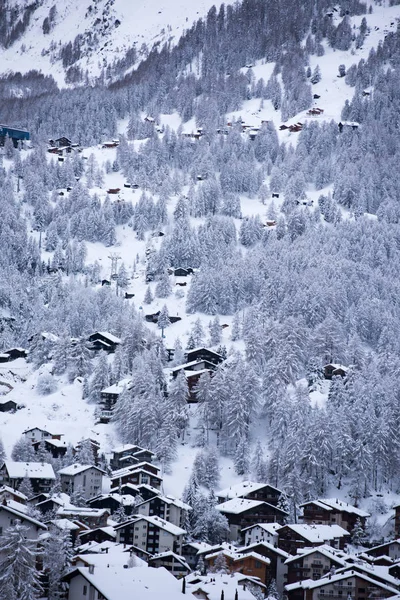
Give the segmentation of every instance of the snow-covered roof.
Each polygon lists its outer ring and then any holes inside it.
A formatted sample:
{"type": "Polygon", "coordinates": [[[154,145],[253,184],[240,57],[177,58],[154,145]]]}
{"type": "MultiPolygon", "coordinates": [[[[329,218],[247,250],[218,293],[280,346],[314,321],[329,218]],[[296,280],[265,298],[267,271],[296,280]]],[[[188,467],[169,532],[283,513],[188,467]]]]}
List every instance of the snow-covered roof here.
{"type": "Polygon", "coordinates": [[[80,529],[78,525],[68,519],[64,518],[62,519],[55,519],[50,521],[50,523],[54,524],[58,529],[69,531],[75,531],[80,529]]]}
{"type": "MultiPolygon", "coordinates": [[[[73,558],[73,563],[80,567],[80,562],[88,566],[92,564],[95,568],[106,569],[113,567],[125,568],[123,566],[128,564],[130,557],[130,553],[125,551],[123,545],[121,544],[110,547],[107,552],[98,553],[80,554],[73,558]]],[[[148,563],[134,555],[135,567],[143,567],[147,568],[147,564],[148,563]]]]}
{"type": "MultiPolygon", "coordinates": [[[[48,430],[42,427],[38,427],[36,426],[27,429],[23,431],[23,434],[25,434],[36,430],[47,434],[52,436],[57,434],[52,433],[48,430]]],[[[58,435],[60,435],[59,433],[58,435]]]]}
{"type": "MultiPolygon", "coordinates": [[[[68,575],[68,579],[78,574],[82,576],[100,592],[106,600],[130,600],[134,589],[135,598],[140,598],[140,600],[160,600],[160,598],[167,600],[187,600],[187,596],[181,592],[181,583],[170,573],[164,568],[153,569],[137,567],[129,568],[125,568],[118,566],[111,566],[108,568],[96,568],[96,565],[92,574],[88,568],[80,567],[68,575]]],[[[244,596],[241,600],[248,600],[244,596]]]]}
{"type": "Polygon", "coordinates": [[[216,506],[217,510],[224,513],[235,514],[239,514],[246,511],[260,506],[266,503],[262,501],[251,500],[240,498],[234,498],[216,506]]]}
{"type": "Polygon", "coordinates": [[[82,465],[78,463],[75,463],[58,471],[59,474],[62,475],[72,476],[75,475],[82,473],[90,469],[94,469],[99,471],[103,474],[105,474],[105,472],[98,467],[93,465],[82,465]]]}
{"type": "Polygon", "coordinates": [[[53,468],[51,464],[47,463],[26,462],[8,461],[4,462],[9,477],[12,479],[22,479],[27,476],[27,477],[35,479],[49,479],[54,480],[55,476],[53,468]]]}
{"type": "Polygon", "coordinates": [[[126,526],[127,523],[131,523],[145,520],[146,521],[175,536],[183,535],[187,532],[185,530],[157,516],[151,516],[141,515],[133,518],[115,527],[115,529],[119,529],[126,526]]]}
{"type": "MultiPolygon", "coordinates": [[[[193,509],[189,505],[178,499],[174,498],[174,497],[169,495],[165,496],[161,494],[157,496],[158,499],[166,503],[166,504],[173,505],[184,510],[190,511],[193,509]]],[[[142,505],[146,504],[155,498],[151,498],[147,500],[145,500],[139,504],[138,503],[138,508],[142,505]]]]}
{"type": "MultiPolygon", "coordinates": [[[[0,506],[0,511],[2,510],[12,514],[14,516],[22,521],[27,521],[42,529],[47,530],[47,526],[43,523],[31,517],[23,512],[12,507],[8,505],[2,504],[0,506]]],[[[15,505],[15,503],[12,504],[15,505]]]]}
{"type": "Polygon", "coordinates": [[[38,503],[37,504],[38,507],[43,504],[49,501],[50,500],[56,504],[60,506],[66,507],[68,506],[73,508],[74,507],[71,503],[70,501],[70,497],[68,494],[60,492],[60,493],[49,496],[44,500],[38,503]]]}
{"type": "Polygon", "coordinates": [[[258,527],[265,531],[271,535],[276,535],[277,530],[281,527],[281,524],[277,523],[257,523],[245,528],[241,528],[241,532],[249,531],[254,528],[258,527]]]}
{"type": "Polygon", "coordinates": [[[83,507],[77,507],[70,505],[72,506],[63,506],[58,509],[56,514],[59,516],[64,516],[62,515],[68,516],[75,517],[73,516],[80,517],[95,517],[97,518],[109,513],[108,509],[99,509],[83,507]]]}
{"type": "Polygon", "coordinates": [[[237,573],[224,574],[220,573],[216,574],[215,573],[206,576],[192,575],[186,576],[187,587],[186,588],[187,592],[194,594],[203,591],[209,600],[220,600],[222,589],[224,592],[224,597],[228,599],[234,598],[237,589],[240,600],[254,600],[254,596],[247,586],[240,583],[252,580],[260,585],[260,580],[237,573]],[[193,584],[189,583],[194,580],[193,584]]]}
{"type": "Polygon", "coordinates": [[[237,552],[236,549],[228,550],[224,549],[206,555],[206,559],[208,560],[212,558],[216,558],[218,555],[222,554],[227,557],[228,557],[234,561],[239,561],[247,557],[252,557],[265,563],[270,564],[271,562],[269,558],[254,551],[252,551],[245,553],[240,553],[239,548],[237,552]]]}
{"type": "Polygon", "coordinates": [[[319,502],[326,506],[330,507],[335,510],[339,510],[350,514],[354,514],[359,517],[363,517],[365,518],[370,516],[370,513],[362,510],[344,501],[338,499],[332,498],[326,499],[319,499],[319,502]]]}
{"type": "MultiPolygon", "coordinates": [[[[155,474],[148,469],[149,463],[143,462],[134,465],[130,465],[117,470],[112,472],[111,477],[112,480],[123,477],[127,475],[132,474],[138,471],[144,471],[148,474],[154,477],[158,477],[158,479],[163,479],[159,475],[155,474]]],[[[151,465],[151,468],[157,469],[155,470],[160,472],[160,468],[155,466],[156,465],[151,465]]]]}
{"type": "Polygon", "coordinates": [[[111,342],[115,344],[119,344],[121,343],[121,339],[114,335],[108,332],[104,332],[101,331],[97,332],[97,333],[111,341],[111,342]]]}
{"type": "MultiPolygon", "coordinates": [[[[189,368],[205,362],[209,362],[204,359],[198,359],[200,360],[196,360],[185,363],[171,369],[171,373],[173,373],[180,370],[190,370],[189,368]]],[[[196,371],[197,374],[200,371],[196,371]]]]}
{"type": "Polygon", "coordinates": [[[240,550],[244,551],[246,548],[246,550],[260,546],[260,545],[269,550],[277,554],[283,558],[287,559],[290,555],[288,553],[264,540],[262,540],[249,545],[238,549],[240,552],[240,550]]]}
{"type": "Polygon", "coordinates": [[[168,551],[154,555],[148,560],[151,561],[158,559],[162,559],[170,557],[172,557],[177,561],[181,563],[184,567],[188,569],[188,571],[192,571],[185,559],[181,556],[172,551],[168,551]]]}
{"type": "Polygon", "coordinates": [[[267,486],[280,493],[282,493],[281,491],[267,483],[261,483],[249,481],[244,481],[242,482],[224,489],[217,492],[215,496],[228,499],[239,497],[244,497],[250,493],[255,492],[262,489],[267,486]]]}
{"type": "Polygon", "coordinates": [[[101,500],[105,500],[110,498],[113,499],[124,506],[131,506],[135,505],[135,497],[131,495],[122,495],[118,493],[110,493],[106,494],[102,494],[90,499],[89,502],[90,503],[101,500]]]}
{"type": "Polygon", "coordinates": [[[307,579],[296,583],[286,585],[285,588],[288,591],[301,588],[306,589],[315,589],[322,586],[335,583],[356,576],[373,585],[378,586],[395,594],[399,593],[396,589],[380,582],[361,573],[354,571],[347,571],[345,572],[333,575],[328,575],[318,580],[307,579]]]}
{"type": "Polygon", "coordinates": [[[361,570],[367,575],[371,575],[371,577],[383,579],[387,584],[397,588],[400,586],[400,582],[399,579],[390,575],[388,566],[378,565],[372,565],[367,563],[357,562],[358,563],[353,565],[349,564],[344,566],[336,571],[337,574],[342,573],[348,572],[349,569],[353,569],[357,571],[361,570]]]}
{"type": "Polygon", "coordinates": [[[302,524],[289,524],[282,527],[287,527],[311,543],[317,543],[322,541],[326,541],[347,536],[350,534],[343,528],[335,524],[333,525],[324,525],[318,524],[314,525],[302,524]]]}
{"type": "Polygon", "coordinates": [[[210,349],[203,346],[199,347],[197,347],[186,351],[186,355],[188,355],[195,352],[202,351],[204,350],[222,358],[223,358],[222,355],[215,351],[210,349]]]}
{"type": "Polygon", "coordinates": [[[4,485],[0,487],[0,495],[3,493],[9,493],[13,495],[14,496],[18,497],[22,500],[26,502],[28,500],[27,496],[22,493],[21,492],[10,487],[6,485],[4,485]]]}
{"type": "Polygon", "coordinates": [[[299,556],[303,557],[312,554],[317,553],[321,554],[327,558],[334,561],[343,566],[347,563],[345,560],[336,555],[332,547],[327,545],[322,545],[317,547],[301,549],[299,550],[297,555],[289,557],[285,562],[285,564],[288,564],[299,559],[299,556]]]}
{"type": "Polygon", "coordinates": [[[48,439],[44,441],[47,443],[57,448],[64,447],[66,447],[66,443],[67,442],[56,439],[48,439]]]}
{"type": "MultiPolygon", "coordinates": [[[[132,383],[132,379],[130,378],[126,378],[108,387],[101,390],[101,393],[110,394],[120,394],[132,383]]],[[[113,452],[117,451],[114,448],[113,452]]],[[[136,446],[132,446],[133,449],[136,446]]],[[[126,445],[129,446],[131,445],[126,445]]]]}
{"type": "MultiPolygon", "coordinates": [[[[134,453],[145,451],[150,453],[154,455],[154,453],[149,450],[133,444],[124,444],[119,446],[112,449],[111,452],[113,453],[117,453],[117,454],[128,451],[134,451],[134,453]]],[[[120,381],[118,385],[125,381],[132,381],[129,379],[125,379],[120,381]]]]}

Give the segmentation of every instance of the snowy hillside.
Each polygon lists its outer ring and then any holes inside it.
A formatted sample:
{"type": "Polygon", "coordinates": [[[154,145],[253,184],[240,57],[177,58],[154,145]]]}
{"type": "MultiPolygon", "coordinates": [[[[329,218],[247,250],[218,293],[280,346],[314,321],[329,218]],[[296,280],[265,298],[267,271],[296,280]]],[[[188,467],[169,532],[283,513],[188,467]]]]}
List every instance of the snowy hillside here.
{"type": "MultiPolygon", "coordinates": [[[[79,59],[73,62],[74,67],[79,67],[91,79],[100,76],[103,69],[124,57],[128,50],[136,48],[136,63],[146,57],[153,45],[176,44],[184,31],[192,26],[193,22],[206,15],[208,10],[214,3],[210,0],[134,0],[93,0],[87,3],[80,0],[68,0],[55,4],[53,0],[42,0],[30,15],[29,24],[23,34],[7,48],[1,50],[1,74],[11,71],[25,73],[33,68],[52,75],[60,86],[65,85],[65,70],[72,64],[64,53],[64,63],[59,51],[71,42],[74,51],[79,45],[79,59]]],[[[26,0],[9,0],[10,11],[18,6],[21,17],[30,3],[26,0]]]]}

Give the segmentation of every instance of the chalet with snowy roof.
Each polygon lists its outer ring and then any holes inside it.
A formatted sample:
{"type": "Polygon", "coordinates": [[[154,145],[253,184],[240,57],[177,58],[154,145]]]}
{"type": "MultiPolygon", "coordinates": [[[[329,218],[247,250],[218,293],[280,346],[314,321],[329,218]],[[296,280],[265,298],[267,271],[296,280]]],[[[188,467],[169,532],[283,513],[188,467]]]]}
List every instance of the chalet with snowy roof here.
{"type": "Polygon", "coordinates": [[[249,481],[245,481],[219,491],[216,494],[217,498],[220,503],[236,498],[243,498],[251,500],[259,500],[277,506],[282,492],[278,489],[266,483],[261,483],[249,481]]]}
{"type": "Polygon", "coordinates": [[[386,556],[390,558],[394,561],[400,560],[400,538],[395,540],[391,541],[365,550],[364,553],[373,557],[377,557],[386,556]]]}
{"type": "Polygon", "coordinates": [[[324,378],[328,380],[333,380],[331,379],[335,376],[345,377],[347,375],[348,371],[348,367],[338,364],[331,363],[324,366],[324,378]]]}
{"type": "Polygon", "coordinates": [[[275,579],[277,587],[278,593],[283,594],[283,587],[287,577],[287,566],[285,562],[290,555],[274,545],[264,541],[241,547],[237,550],[242,554],[246,554],[249,551],[268,558],[270,562],[269,570],[271,578],[275,579]]]}
{"type": "Polygon", "coordinates": [[[337,555],[330,546],[323,545],[316,548],[307,549],[294,556],[289,557],[285,563],[287,566],[287,583],[289,584],[301,581],[304,579],[311,579],[316,580],[335,569],[345,566],[345,560],[337,555]]]}
{"type": "Polygon", "coordinates": [[[4,485],[5,486],[0,487],[0,503],[4,503],[4,501],[11,501],[19,503],[22,506],[26,505],[28,499],[26,495],[8,486],[4,485]]]}
{"type": "Polygon", "coordinates": [[[120,524],[115,527],[117,534],[117,542],[137,546],[152,554],[160,553],[172,550],[174,552],[181,554],[183,538],[186,533],[185,530],[156,516],[140,516],[120,524]]]}
{"type": "Polygon", "coordinates": [[[57,440],[61,440],[62,434],[57,433],[53,433],[44,428],[34,427],[23,431],[23,435],[29,439],[30,439],[32,443],[40,442],[46,440],[50,439],[57,440]]]}
{"type": "Polygon", "coordinates": [[[187,362],[200,361],[206,361],[213,364],[217,366],[224,361],[224,358],[218,353],[214,351],[208,349],[204,347],[200,347],[190,350],[188,350],[185,355],[185,359],[187,362]]]}
{"type": "Polygon", "coordinates": [[[2,362],[10,362],[15,360],[19,358],[26,358],[28,353],[26,349],[20,348],[12,348],[2,353],[2,356],[7,357],[9,357],[1,361],[2,362]]]}
{"type": "Polygon", "coordinates": [[[239,498],[234,498],[216,506],[217,510],[223,514],[228,519],[230,530],[230,541],[239,541],[241,538],[241,531],[245,528],[260,522],[274,522],[283,523],[288,513],[279,508],[261,500],[254,500],[239,498]]]}
{"type": "Polygon", "coordinates": [[[13,412],[17,411],[18,405],[15,401],[7,399],[0,399],[0,412],[13,412]]]}
{"type": "Polygon", "coordinates": [[[250,575],[258,578],[263,584],[268,585],[272,578],[270,570],[270,560],[266,557],[259,554],[253,551],[250,551],[245,554],[241,554],[240,551],[230,550],[224,550],[207,555],[205,558],[207,566],[212,572],[216,561],[221,554],[225,559],[229,573],[239,572],[245,575],[250,575]]]}
{"type": "Polygon", "coordinates": [[[199,575],[196,573],[186,577],[186,593],[191,594],[196,598],[203,600],[218,600],[222,599],[229,600],[237,598],[239,600],[254,600],[255,596],[251,590],[254,589],[258,591],[258,597],[264,597],[266,593],[265,585],[257,578],[239,573],[222,573],[217,576],[215,574],[199,575]]]}
{"type": "Polygon", "coordinates": [[[136,510],[137,514],[140,514],[149,516],[153,515],[158,516],[163,519],[180,527],[182,527],[184,523],[185,517],[192,508],[187,504],[171,496],[158,495],[137,505],[136,510]]]}
{"type": "Polygon", "coordinates": [[[45,515],[47,513],[52,512],[56,512],[60,507],[71,506],[69,494],[62,493],[51,495],[46,495],[47,497],[41,500],[35,504],[35,508],[45,515]]]}
{"type": "Polygon", "coordinates": [[[102,568],[92,565],[88,567],[79,567],[67,574],[63,579],[69,583],[69,593],[68,600],[90,600],[94,599],[109,600],[125,600],[133,598],[140,600],[154,600],[158,599],[173,600],[187,600],[188,596],[181,592],[182,585],[173,575],[163,568],[155,569],[139,568],[124,568],[124,566],[113,566],[102,568]]]}
{"type": "Polygon", "coordinates": [[[350,533],[338,525],[320,525],[298,524],[287,524],[277,531],[279,536],[278,545],[280,548],[293,555],[297,554],[300,549],[307,547],[314,547],[327,544],[335,548],[343,549],[346,543],[350,540],[350,533]]]}
{"type": "Polygon", "coordinates": [[[212,546],[204,542],[187,542],[182,545],[182,549],[181,554],[185,559],[187,563],[193,571],[197,566],[200,556],[199,551],[211,552],[213,551],[212,546]]]}
{"type": "MultiPolygon", "coordinates": [[[[145,320],[148,322],[153,323],[157,323],[160,313],[160,311],[155,312],[157,313],[147,314],[145,316],[145,320]]],[[[174,322],[178,322],[183,319],[182,318],[178,316],[169,315],[169,319],[171,324],[176,323],[174,322]]]]}
{"type": "Polygon", "coordinates": [[[20,521],[27,529],[27,534],[28,539],[37,540],[40,535],[48,529],[45,524],[31,517],[24,512],[22,512],[6,504],[0,504],[0,536],[11,526],[15,525],[16,521],[20,521]]]}
{"type": "Polygon", "coordinates": [[[115,488],[127,483],[131,483],[138,486],[144,484],[148,484],[156,489],[160,489],[163,478],[158,475],[160,469],[145,462],[122,469],[113,472],[111,476],[111,487],[115,488]]]}
{"type": "Polygon", "coordinates": [[[276,544],[277,546],[278,538],[277,530],[282,526],[278,523],[258,523],[249,527],[242,529],[242,535],[243,541],[246,546],[260,541],[264,541],[268,542],[273,545],[276,544]]]}
{"type": "Polygon", "coordinates": [[[81,532],[79,537],[82,544],[85,544],[91,542],[101,543],[106,542],[115,542],[116,538],[116,534],[114,526],[105,526],[96,528],[81,532]]]}
{"type": "Polygon", "coordinates": [[[155,459],[155,455],[152,451],[145,449],[133,444],[125,444],[111,450],[112,454],[112,457],[110,461],[110,468],[113,470],[117,470],[128,466],[137,464],[141,462],[146,462],[150,463],[155,459]]]}
{"type": "Polygon", "coordinates": [[[149,567],[159,568],[163,567],[173,575],[177,578],[183,577],[191,573],[191,569],[184,558],[176,553],[171,551],[166,552],[157,554],[152,557],[148,558],[148,563],[149,567]]]}
{"type": "Polygon", "coordinates": [[[325,525],[336,524],[344,528],[349,532],[353,530],[357,520],[359,519],[362,525],[365,526],[366,520],[370,515],[369,513],[338,499],[332,498],[327,499],[322,499],[314,500],[304,503],[299,507],[303,509],[302,523],[310,524],[323,524],[325,525]]]}
{"type": "Polygon", "coordinates": [[[43,441],[38,441],[33,443],[34,450],[37,452],[42,448],[47,452],[49,452],[52,456],[52,457],[56,459],[62,457],[66,454],[67,449],[67,445],[65,441],[62,441],[58,439],[46,439],[43,441]]]}
{"type": "Polygon", "coordinates": [[[77,522],[84,524],[88,528],[93,529],[99,527],[105,527],[110,513],[105,509],[97,509],[85,507],[79,507],[68,505],[59,508],[56,513],[58,518],[66,518],[76,523],[77,522]]]}
{"type": "Polygon", "coordinates": [[[77,539],[80,531],[80,527],[75,523],[67,519],[53,519],[47,522],[50,531],[57,529],[61,531],[66,531],[69,533],[69,537],[72,545],[75,545],[77,539]]]}
{"type": "Polygon", "coordinates": [[[114,407],[118,399],[122,392],[130,389],[132,381],[130,378],[126,378],[118,382],[101,390],[100,394],[101,398],[101,405],[100,422],[106,423],[110,421],[112,417],[114,407]]]}
{"type": "Polygon", "coordinates": [[[360,561],[354,561],[353,564],[346,564],[342,567],[336,570],[336,574],[339,574],[351,571],[365,575],[381,583],[396,588],[399,592],[400,588],[400,580],[389,573],[388,566],[378,566],[369,564],[359,560],[360,561]]]}
{"type": "Polygon", "coordinates": [[[318,580],[307,579],[296,583],[286,585],[285,589],[288,600],[323,600],[324,598],[338,600],[341,598],[352,598],[352,600],[366,600],[370,598],[377,598],[382,599],[398,595],[397,589],[381,583],[365,575],[350,570],[349,572],[337,574],[329,574],[318,580]]]}
{"type": "Polygon", "coordinates": [[[73,450],[73,454],[76,455],[77,451],[78,453],[82,446],[83,445],[89,448],[92,452],[94,456],[94,461],[96,466],[98,463],[100,448],[100,444],[97,440],[90,438],[85,438],[87,439],[82,439],[74,446],[73,450]]]}
{"type": "Polygon", "coordinates": [[[59,471],[61,486],[63,492],[70,494],[80,489],[83,495],[87,500],[96,496],[102,491],[102,479],[105,472],[99,468],[93,465],[82,465],[78,463],[73,464],[64,468],[59,471]]]}
{"type": "Polygon", "coordinates": [[[5,461],[0,468],[0,485],[6,485],[14,489],[18,489],[25,477],[29,479],[35,493],[48,492],[52,486],[56,478],[51,464],[45,463],[25,462],[5,461]]]}
{"type": "Polygon", "coordinates": [[[118,509],[124,509],[125,514],[129,516],[136,511],[136,506],[135,497],[131,495],[124,495],[117,493],[113,493],[111,494],[102,494],[91,499],[87,501],[88,505],[93,508],[106,509],[111,514],[115,513],[118,509]]]}
{"type": "Polygon", "coordinates": [[[96,332],[89,336],[88,341],[90,345],[90,349],[96,352],[103,350],[109,353],[113,353],[121,342],[120,338],[108,332],[96,332]]]}
{"type": "Polygon", "coordinates": [[[152,485],[144,484],[135,485],[131,483],[127,483],[112,487],[111,486],[110,493],[113,494],[118,493],[124,495],[131,495],[133,498],[139,495],[142,499],[146,500],[160,494],[160,490],[151,486],[152,485]]]}

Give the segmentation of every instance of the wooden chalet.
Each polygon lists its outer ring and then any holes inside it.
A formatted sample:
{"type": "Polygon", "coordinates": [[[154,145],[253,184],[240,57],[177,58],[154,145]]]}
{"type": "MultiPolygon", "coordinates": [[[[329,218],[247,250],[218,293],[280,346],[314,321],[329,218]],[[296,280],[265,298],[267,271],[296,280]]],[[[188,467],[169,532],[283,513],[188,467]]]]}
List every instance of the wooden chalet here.
{"type": "Polygon", "coordinates": [[[18,406],[16,402],[12,400],[2,399],[1,398],[0,405],[0,412],[14,412],[17,410],[18,406]]]}
{"type": "Polygon", "coordinates": [[[363,554],[369,555],[372,557],[380,557],[385,556],[389,557],[394,561],[400,560],[400,539],[397,539],[365,550],[363,554]]]}
{"type": "Polygon", "coordinates": [[[277,507],[282,491],[274,487],[269,484],[260,482],[245,481],[216,492],[217,499],[219,503],[236,498],[241,498],[251,500],[263,501],[277,507]]]}
{"type": "Polygon", "coordinates": [[[122,485],[115,486],[110,489],[110,494],[120,493],[122,495],[126,496],[130,495],[134,497],[138,495],[144,500],[146,500],[160,494],[161,493],[159,489],[153,487],[148,484],[142,484],[136,485],[131,483],[121,484],[122,485]]]}
{"type": "Polygon", "coordinates": [[[139,463],[140,462],[146,462],[150,463],[155,459],[155,455],[152,451],[145,449],[133,444],[125,444],[111,450],[112,454],[112,457],[110,461],[110,469],[115,470],[139,463]]]}
{"type": "Polygon", "coordinates": [[[223,362],[224,358],[218,353],[214,351],[208,349],[204,347],[201,347],[190,350],[188,350],[185,355],[186,362],[201,361],[206,361],[216,366],[223,362]]]}
{"type": "Polygon", "coordinates": [[[172,551],[167,551],[162,553],[154,555],[148,559],[148,563],[149,567],[159,568],[164,567],[168,571],[178,578],[184,577],[190,573],[191,573],[191,569],[184,558],[180,555],[177,554],[172,551]]]}
{"type": "Polygon", "coordinates": [[[240,547],[238,550],[241,554],[247,554],[249,551],[268,558],[270,562],[269,569],[270,575],[272,579],[275,579],[279,595],[283,593],[283,586],[286,581],[287,575],[287,566],[284,562],[289,558],[289,554],[279,548],[274,544],[265,541],[261,541],[256,543],[240,547]]]}
{"type": "Polygon", "coordinates": [[[350,570],[349,572],[337,574],[330,574],[322,578],[315,581],[308,579],[295,583],[286,585],[285,590],[288,600],[331,600],[341,600],[342,598],[356,600],[367,600],[371,598],[382,599],[398,595],[397,589],[381,583],[365,575],[350,570]]]}
{"type": "Polygon", "coordinates": [[[1,356],[5,356],[9,358],[5,360],[0,361],[3,362],[10,362],[19,358],[26,358],[28,354],[28,351],[22,348],[12,348],[3,352],[1,356]]]}
{"type": "Polygon", "coordinates": [[[252,551],[242,554],[238,551],[222,550],[205,556],[205,561],[211,572],[218,557],[222,555],[225,559],[228,571],[232,573],[237,572],[259,578],[259,579],[263,584],[268,585],[273,578],[271,575],[269,558],[252,551]]]}
{"type": "Polygon", "coordinates": [[[350,540],[350,533],[338,525],[319,525],[297,524],[289,524],[283,526],[277,531],[278,535],[278,546],[289,554],[296,555],[298,551],[306,547],[314,547],[326,544],[339,549],[343,550],[346,543],[350,540]]]}
{"type": "Polygon", "coordinates": [[[14,489],[18,489],[25,477],[29,479],[35,493],[47,493],[51,488],[56,478],[52,466],[47,463],[5,461],[0,468],[0,485],[6,485],[14,489]]]}
{"type": "Polygon", "coordinates": [[[241,530],[259,522],[274,522],[283,523],[288,514],[287,512],[266,502],[259,500],[252,500],[240,498],[234,498],[216,506],[216,509],[224,515],[228,521],[230,529],[229,541],[239,541],[241,538],[241,530]]]}
{"type": "Polygon", "coordinates": [[[106,526],[92,529],[81,532],[79,537],[81,544],[86,544],[89,542],[103,543],[104,542],[115,542],[116,538],[116,534],[112,526],[106,526]]]}
{"type": "Polygon", "coordinates": [[[135,512],[136,508],[135,497],[131,495],[124,495],[117,493],[113,493],[111,494],[102,494],[93,498],[88,500],[87,503],[91,508],[105,509],[111,514],[115,513],[118,509],[123,508],[126,515],[129,516],[135,512]]]}
{"type": "Polygon", "coordinates": [[[362,525],[366,526],[366,520],[370,515],[366,512],[338,499],[319,499],[304,503],[299,507],[303,509],[302,523],[311,524],[323,524],[325,525],[336,524],[351,532],[354,528],[358,519],[359,519],[362,525]]]}
{"type": "Polygon", "coordinates": [[[96,352],[103,350],[109,353],[113,353],[121,342],[120,338],[108,332],[96,332],[89,336],[88,341],[90,345],[90,349],[96,352]]]}
{"type": "Polygon", "coordinates": [[[127,483],[131,483],[138,486],[142,484],[148,484],[152,487],[158,490],[161,488],[162,478],[158,475],[159,469],[153,465],[149,465],[148,463],[140,463],[137,465],[133,465],[130,467],[113,472],[111,476],[111,488],[119,487],[127,483]]]}
{"type": "Polygon", "coordinates": [[[56,459],[62,457],[66,454],[67,449],[67,445],[65,441],[57,440],[59,439],[46,439],[42,441],[37,441],[32,444],[35,451],[38,452],[40,448],[44,447],[45,451],[49,452],[52,456],[52,457],[56,459]]]}
{"type": "Polygon", "coordinates": [[[312,548],[294,556],[290,556],[285,562],[287,569],[287,583],[290,584],[309,578],[314,580],[319,579],[333,570],[342,567],[346,564],[344,559],[340,557],[332,551],[332,546],[323,545],[316,548],[312,548]]]}
{"type": "Polygon", "coordinates": [[[324,366],[324,378],[328,380],[330,380],[335,376],[346,377],[346,376],[348,372],[348,368],[344,366],[337,364],[330,363],[324,366]]]}
{"type": "Polygon", "coordinates": [[[121,393],[126,390],[130,388],[132,380],[130,378],[126,378],[100,391],[100,398],[101,410],[99,418],[101,423],[107,423],[112,419],[113,410],[118,399],[121,393]]]}
{"type": "MultiPolygon", "coordinates": [[[[157,323],[160,313],[160,311],[155,312],[157,313],[149,314],[145,315],[145,320],[148,322],[153,323],[157,323]]],[[[169,319],[172,324],[176,322],[178,322],[183,319],[182,318],[178,316],[171,316],[170,314],[169,319]]]]}
{"type": "Polygon", "coordinates": [[[57,518],[66,518],[74,522],[78,521],[91,529],[107,526],[107,521],[110,514],[106,509],[99,509],[84,507],[67,506],[61,507],[57,510],[57,518]]]}

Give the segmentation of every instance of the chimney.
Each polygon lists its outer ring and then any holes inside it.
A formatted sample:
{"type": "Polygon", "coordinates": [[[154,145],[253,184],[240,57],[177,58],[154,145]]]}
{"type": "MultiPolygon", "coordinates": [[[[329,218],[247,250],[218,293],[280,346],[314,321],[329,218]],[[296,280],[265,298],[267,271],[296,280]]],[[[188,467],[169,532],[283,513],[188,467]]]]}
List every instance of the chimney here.
{"type": "Polygon", "coordinates": [[[94,574],[94,565],[89,565],[89,574],[94,574]]]}
{"type": "Polygon", "coordinates": [[[182,594],[185,594],[186,592],[186,581],[184,577],[182,580],[182,594]]]}

